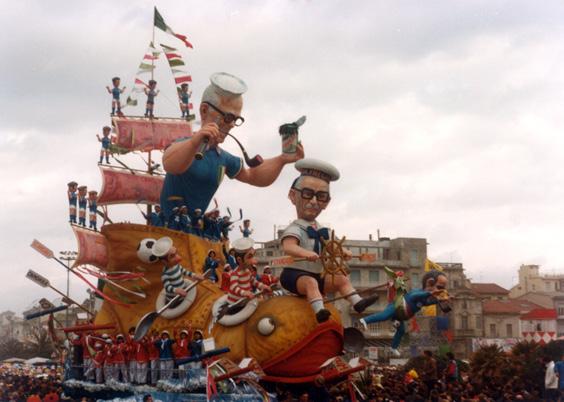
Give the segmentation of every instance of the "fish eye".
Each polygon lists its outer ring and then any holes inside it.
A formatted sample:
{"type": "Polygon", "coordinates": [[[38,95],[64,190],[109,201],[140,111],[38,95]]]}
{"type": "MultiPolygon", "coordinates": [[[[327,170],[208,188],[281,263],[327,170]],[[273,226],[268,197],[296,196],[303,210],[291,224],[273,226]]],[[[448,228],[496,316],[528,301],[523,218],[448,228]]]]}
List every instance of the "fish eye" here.
{"type": "Polygon", "coordinates": [[[260,334],[264,336],[267,336],[273,333],[276,328],[276,324],[273,318],[271,317],[266,317],[261,319],[260,319],[258,323],[257,324],[257,329],[260,334]]]}

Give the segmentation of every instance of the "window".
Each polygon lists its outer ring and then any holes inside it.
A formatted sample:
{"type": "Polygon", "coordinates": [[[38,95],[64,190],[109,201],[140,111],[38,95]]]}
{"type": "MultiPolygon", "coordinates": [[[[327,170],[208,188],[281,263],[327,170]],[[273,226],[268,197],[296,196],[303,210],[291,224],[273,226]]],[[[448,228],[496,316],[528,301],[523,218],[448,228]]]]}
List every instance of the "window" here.
{"type": "Polygon", "coordinates": [[[476,327],[477,329],[481,329],[482,327],[482,320],[480,316],[476,316],[476,327]]]}
{"type": "Polygon", "coordinates": [[[370,270],[369,273],[369,281],[373,283],[378,282],[379,282],[380,278],[380,274],[379,270],[370,270]]]}
{"type": "Polygon", "coordinates": [[[274,255],[273,252],[274,251],[267,251],[266,254],[269,258],[270,257],[274,255]]]}
{"type": "Polygon", "coordinates": [[[381,257],[385,260],[389,260],[390,258],[390,250],[389,248],[385,248],[381,251],[383,251],[383,257],[381,257]]]}
{"type": "Polygon", "coordinates": [[[564,315],[564,307],[558,307],[557,312],[558,310],[558,316],[560,316],[564,315]]]}
{"type": "Polygon", "coordinates": [[[551,291],[551,283],[549,282],[545,282],[545,290],[547,291],[551,291]]]}
{"type": "Polygon", "coordinates": [[[413,288],[417,288],[421,286],[419,282],[420,282],[419,275],[418,273],[412,273],[411,276],[411,287],[413,288]]]}
{"type": "Polygon", "coordinates": [[[468,317],[466,316],[462,316],[461,319],[461,329],[463,330],[467,330],[468,328],[468,317]]]}
{"type": "Polygon", "coordinates": [[[490,336],[492,337],[496,337],[496,324],[490,324],[490,336]]]}
{"type": "Polygon", "coordinates": [[[512,337],[513,335],[512,324],[506,324],[506,336],[508,337],[512,337]]]}
{"type": "Polygon", "coordinates": [[[360,283],[361,278],[360,271],[358,270],[351,270],[350,275],[350,279],[352,283],[356,284],[360,283]]]}
{"type": "Polygon", "coordinates": [[[462,308],[466,310],[468,307],[467,301],[465,300],[463,300],[462,303],[462,308]]]}
{"type": "Polygon", "coordinates": [[[542,324],[538,323],[536,325],[536,331],[542,331],[541,325],[542,324]]]}
{"type": "Polygon", "coordinates": [[[409,264],[412,266],[417,266],[419,262],[419,253],[417,249],[411,249],[410,251],[409,264]]]}
{"type": "Polygon", "coordinates": [[[459,281],[457,280],[453,280],[453,286],[452,284],[453,289],[455,289],[459,288],[459,281]]]}

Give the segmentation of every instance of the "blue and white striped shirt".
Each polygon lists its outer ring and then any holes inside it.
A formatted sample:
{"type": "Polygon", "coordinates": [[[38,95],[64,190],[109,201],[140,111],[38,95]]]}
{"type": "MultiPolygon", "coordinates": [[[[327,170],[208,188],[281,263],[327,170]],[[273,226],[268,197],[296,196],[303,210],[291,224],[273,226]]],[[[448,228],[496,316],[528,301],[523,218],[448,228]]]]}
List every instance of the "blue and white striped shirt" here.
{"type": "Polygon", "coordinates": [[[190,277],[194,274],[184,268],[179,264],[178,264],[171,268],[164,266],[161,277],[166,294],[166,300],[168,301],[177,295],[174,291],[177,288],[182,288],[184,284],[183,276],[186,275],[190,277]]]}

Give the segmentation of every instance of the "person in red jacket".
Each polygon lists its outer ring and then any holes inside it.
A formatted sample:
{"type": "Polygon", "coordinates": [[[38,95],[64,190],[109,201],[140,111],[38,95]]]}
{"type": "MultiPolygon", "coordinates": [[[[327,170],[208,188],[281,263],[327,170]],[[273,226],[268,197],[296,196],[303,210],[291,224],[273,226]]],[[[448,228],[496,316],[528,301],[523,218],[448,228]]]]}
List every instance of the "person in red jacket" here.
{"type": "Polygon", "coordinates": [[[159,331],[153,330],[151,336],[147,345],[147,349],[148,353],[150,369],[150,380],[152,385],[156,385],[159,378],[159,353],[158,349],[154,343],[160,339],[158,332],[159,331]]]}
{"type": "Polygon", "coordinates": [[[229,264],[225,264],[222,275],[221,276],[221,285],[220,287],[223,292],[227,293],[229,290],[230,285],[231,269],[231,265],[229,264]]]}
{"type": "MultiPolygon", "coordinates": [[[[175,336],[178,340],[175,345],[175,349],[174,353],[175,355],[175,359],[179,359],[188,358],[190,354],[189,346],[191,341],[191,323],[188,330],[184,329],[180,332],[180,337],[175,336]]],[[[178,366],[179,379],[183,380],[186,376],[186,366],[187,365],[183,364],[178,366]]]]}
{"type": "MultiPolygon", "coordinates": [[[[103,370],[105,358],[106,356],[103,345],[100,341],[96,341],[94,345],[94,354],[92,360],[92,364],[89,369],[91,371],[95,374],[95,379],[96,383],[100,384],[104,381],[103,370]]],[[[91,374],[87,371],[87,377],[91,374]]]]}
{"type": "Polygon", "coordinates": [[[271,286],[278,283],[279,279],[279,278],[273,275],[270,266],[266,265],[264,269],[263,273],[260,277],[260,282],[261,282],[268,286],[271,286]]]}
{"type": "Polygon", "coordinates": [[[113,362],[114,366],[113,375],[113,379],[116,381],[120,381],[120,372],[121,374],[121,379],[124,383],[129,381],[127,370],[126,359],[125,357],[128,351],[127,350],[128,345],[126,344],[124,336],[121,334],[116,335],[116,344],[112,346],[113,356],[113,362]]]}
{"type": "Polygon", "coordinates": [[[145,335],[140,341],[135,342],[135,357],[134,357],[136,364],[136,377],[135,379],[138,384],[146,384],[147,380],[148,366],[149,357],[148,348],[150,341],[145,335]]]}
{"type": "Polygon", "coordinates": [[[106,345],[104,345],[104,356],[105,354],[103,372],[105,381],[111,380],[114,376],[114,364],[113,341],[107,334],[103,334],[103,339],[105,335],[105,339],[106,345]]]}
{"type": "Polygon", "coordinates": [[[128,334],[126,343],[127,343],[126,363],[127,365],[129,380],[131,383],[135,383],[137,379],[137,369],[138,369],[136,361],[136,350],[138,342],[134,340],[135,327],[130,327],[128,334]]]}

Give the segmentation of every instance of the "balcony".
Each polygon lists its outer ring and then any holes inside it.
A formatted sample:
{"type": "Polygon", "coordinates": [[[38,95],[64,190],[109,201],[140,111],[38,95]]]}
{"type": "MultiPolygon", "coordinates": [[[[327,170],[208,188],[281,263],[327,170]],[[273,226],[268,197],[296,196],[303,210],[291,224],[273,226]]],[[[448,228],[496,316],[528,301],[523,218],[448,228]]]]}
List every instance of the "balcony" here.
{"type": "Polygon", "coordinates": [[[481,330],[473,329],[455,329],[454,334],[457,337],[470,337],[481,336],[481,330]]]}

